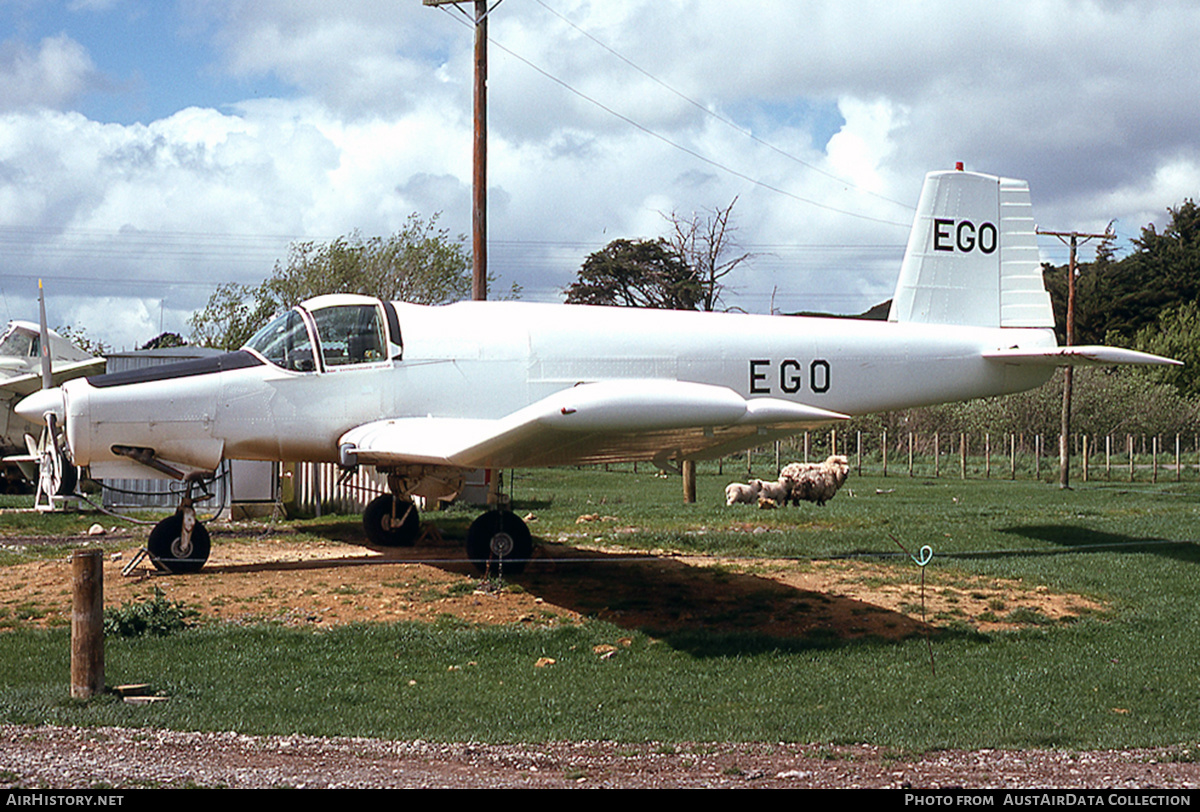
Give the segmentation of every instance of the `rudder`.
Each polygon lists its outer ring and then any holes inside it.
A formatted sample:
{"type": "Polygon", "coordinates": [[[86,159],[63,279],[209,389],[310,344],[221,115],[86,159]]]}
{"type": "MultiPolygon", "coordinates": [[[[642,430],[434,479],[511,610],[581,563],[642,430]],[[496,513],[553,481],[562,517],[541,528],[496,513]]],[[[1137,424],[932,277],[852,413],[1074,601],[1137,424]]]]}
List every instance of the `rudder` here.
{"type": "Polygon", "coordinates": [[[889,321],[997,327],[1054,327],[1051,303],[1043,282],[1029,191],[1027,182],[959,170],[929,173],[926,177],[890,311],[889,321]]]}

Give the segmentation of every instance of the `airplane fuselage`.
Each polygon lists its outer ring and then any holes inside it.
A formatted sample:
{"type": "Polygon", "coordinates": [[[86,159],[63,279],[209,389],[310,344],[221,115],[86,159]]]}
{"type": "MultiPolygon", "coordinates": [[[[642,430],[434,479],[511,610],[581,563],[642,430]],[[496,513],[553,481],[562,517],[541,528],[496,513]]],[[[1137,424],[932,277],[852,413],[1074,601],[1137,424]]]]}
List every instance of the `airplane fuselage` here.
{"type": "Polygon", "coordinates": [[[1003,347],[1047,347],[1055,344],[1051,330],[1003,328],[961,328],[848,319],[790,317],[501,302],[467,302],[446,306],[395,305],[403,341],[401,358],[309,371],[288,370],[267,362],[258,354],[234,368],[150,381],[110,384],[102,377],[65,386],[69,445],[75,463],[94,467],[125,459],[113,453],[113,446],[152,448],[158,456],[201,470],[213,470],[222,458],[297,461],[337,461],[337,437],[356,426],[386,417],[499,418],[577,383],[617,380],[677,380],[725,387],[748,399],[771,397],[852,415],[1015,392],[1042,384],[1053,371],[1048,367],[1020,367],[983,359],[980,353],[1003,347]]]}

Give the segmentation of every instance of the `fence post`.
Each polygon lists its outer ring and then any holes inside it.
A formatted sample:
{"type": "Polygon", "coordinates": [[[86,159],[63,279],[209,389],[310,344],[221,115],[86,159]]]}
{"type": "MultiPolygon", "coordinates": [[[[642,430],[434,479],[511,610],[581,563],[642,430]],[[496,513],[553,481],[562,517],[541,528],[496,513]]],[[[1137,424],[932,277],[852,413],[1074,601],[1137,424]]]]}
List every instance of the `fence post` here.
{"type": "Polygon", "coordinates": [[[913,477],[914,473],[913,468],[913,434],[910,430],[908,434],[908,473],[909,477],[913,477]]]}
{"type": "Polygon", "coordinates": [[[887,432],[885,429],[882,433],[881,451],[882,449],[882,475],[885,479],[887,476],[887,461],[888,453],[887,432]]]}
{"type": "Polygon", "coordinates": [[[1010,479],[1015,481],[1016,470],[1015,469],[1015,463],[1017,444],[1017,438],[1015,433],[1010,435],[1010,479]]]}
{"type": "Polygon", "coordinates": [[[1082,436],[1081,443],[1082,441],[1082,480],[1087,483],[1088,479],[1089,459],[1089,435],[1085,433],[1082,436]]]}
{"type": "Polygon", "coordinates": [[[940,432],[934,432],[934,479],[940,478],[940,432]]]}
{"type": "Polygon", "coordinates": [[[862,473],[862,432],[860,430],[856,432],[856,462],[857,476],[861,477],[862,473]]]}
{"type": "Polygon", "coordinates": [[[70,694],[72,698],[86,699],[103,692],[105,679],[104,670],[103,599],[103,552],[99,549],[77,551],[72,557],[73,588],[71,632],[70,694]]]}
{"type": "Polygon", "coordinates": [[[966,479],[966,433],[962,432],[960,435],[960,446],[959,450],[960,454],[960,478],[964,480],[966,479]]]}

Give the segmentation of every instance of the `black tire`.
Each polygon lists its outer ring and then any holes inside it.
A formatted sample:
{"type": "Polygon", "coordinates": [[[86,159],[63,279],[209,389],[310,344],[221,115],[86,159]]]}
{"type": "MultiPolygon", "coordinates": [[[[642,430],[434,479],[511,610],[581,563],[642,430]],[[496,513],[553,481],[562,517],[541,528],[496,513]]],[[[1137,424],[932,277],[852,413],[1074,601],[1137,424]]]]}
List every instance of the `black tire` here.
{"type": "Polygon", "coordinates": [[[202,523],[196,521],[191,534],[191,551],[183,550],[180,545],[183,523],[182,513],[176,513],[155,525],[149,536],[147,547],[156,566],[167,572],[175,574],[185,574],[199,571],[206,562],[210,552],[211,542],[209,533],[202,523]]]}
{"type": "Polygon", "coordinates": [[[515,575],[523,572],[532,554],[532,536],[524,521],[510,511],[493,510],[479,516],[468,529],[466,546],[468,559],[482,572],[487,573],[489,568],[494,572],[502,569],[502,573],[515,575]]]}
{"type": "Polygon", "coordinates": [[[412,502],[389,495],[384,495],[372,500],[365,509],[363,515],[363,525],[369,544],[378,547],[398,547],[414,545],[420,533],[420,519],[417,509],[412,502]],[[394,524],[392,517],[392,501],[396,500],[395,511],[396,516],[394,524]]]}

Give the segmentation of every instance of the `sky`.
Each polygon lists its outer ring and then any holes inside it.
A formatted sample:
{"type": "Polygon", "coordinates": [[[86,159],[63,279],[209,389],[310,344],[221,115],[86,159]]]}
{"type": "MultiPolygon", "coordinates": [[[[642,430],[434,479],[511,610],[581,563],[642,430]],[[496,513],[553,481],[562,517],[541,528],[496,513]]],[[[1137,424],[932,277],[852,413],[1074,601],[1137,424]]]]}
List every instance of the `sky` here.
{"type": "MultiPolygon", "coordinates": [[[[1053,0],[881,2],[785,0],[502,0],[489,15],[489,268],[499,292],[518,284],[526,301],[560,301],[586,256],[615,239],[666,236],[672,215],[688,218],[731,206],[737,250],[751,256],[728,278],[723,305],[751,312],[861,312],[891,296],[924,173],[955,166],[1030,181],[1037,222],[1044,230],[1098,232],[1115,220],[1119,249],[1200,189],[1200,12],[1192,3],[1053,0]]],[[[165,330],[188,334],[188,320],[221,282],[259,283],[296,241],[393,234],[413,212],[461,236],[471,233],[472,27],[462,11],[404,0],[0,0],[0,317],[35,319],[37,278],[45,278],[50,326],[68,325],[117,348],[133,348],[165,330]]],[[[1043,259],[1062,265],[1067,251],[1057,239],[1042,237],[1043,259]]]]}

